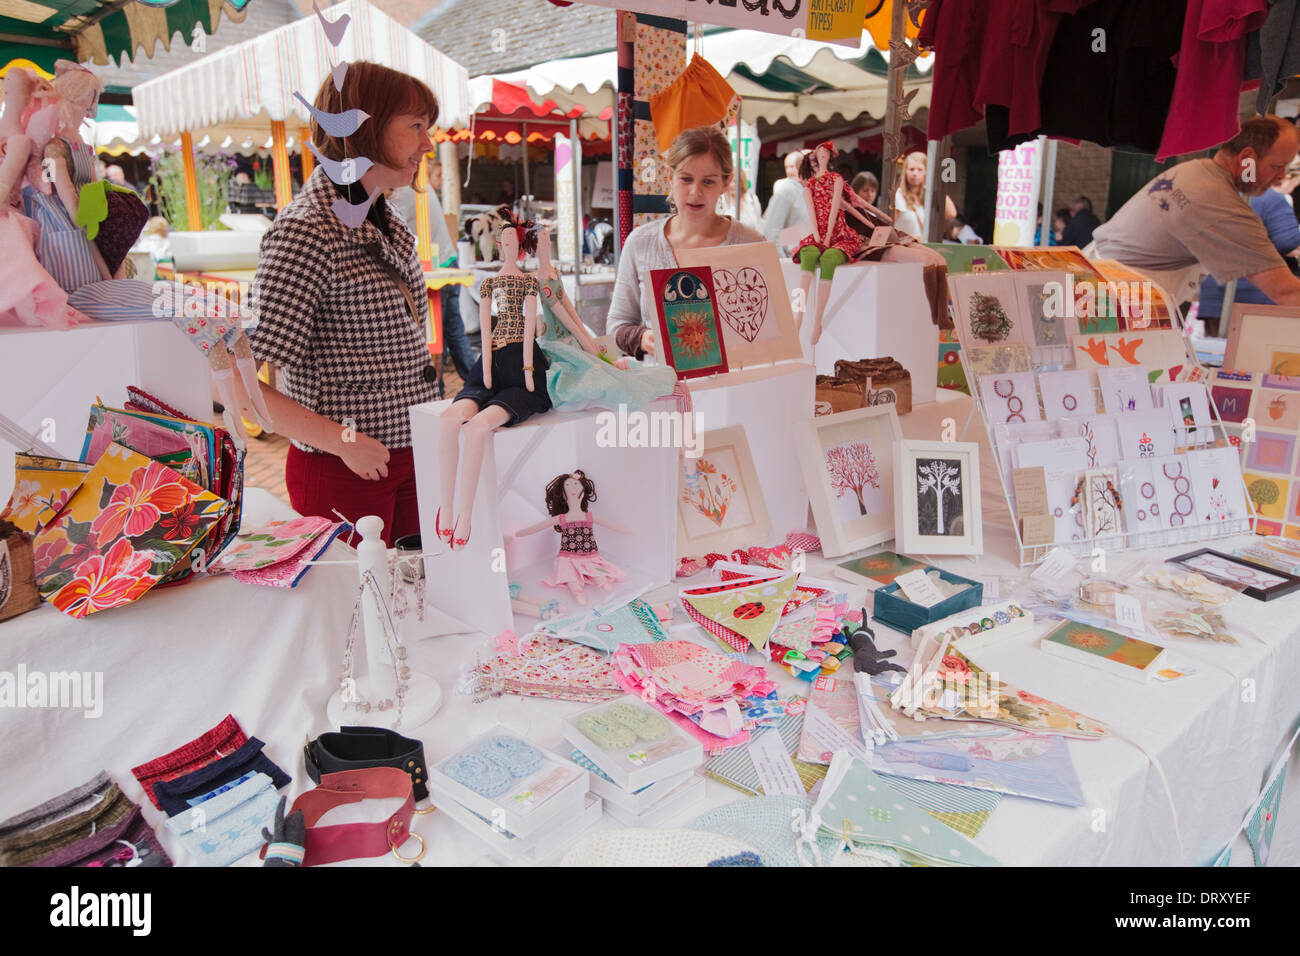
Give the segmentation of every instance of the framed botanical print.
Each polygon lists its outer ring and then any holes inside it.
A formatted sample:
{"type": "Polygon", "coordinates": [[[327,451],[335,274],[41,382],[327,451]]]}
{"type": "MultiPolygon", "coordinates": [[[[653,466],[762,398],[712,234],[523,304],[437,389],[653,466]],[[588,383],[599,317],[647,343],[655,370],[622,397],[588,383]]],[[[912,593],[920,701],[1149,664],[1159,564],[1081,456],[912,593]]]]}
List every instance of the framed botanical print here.
{"type": "Polygon", "coordinates": [[[651,270],[651,279],[658,320],[658,347],[663,360],[675,369],[679,380],[728,371],[725,346],[716,307],[712,272],[708,267],[679,268],[651,270]]]}
{"type": "Polygon", "coordinates": [[[729,368],[735,369],[801,357],[802,352],[777,247],[772,243],[765,242],[682,250],[675,254],[679,265],[689,267],[708,267],[712,273],[714,295],[729,368]]]}
{"type": "Polygon", "coordinates": [[[832,557],[856,551],[895,537],[894,476],[894,451],[903,434],[893,405],[877,405],[807,420],[794,436],[824,556],[832,557]]]}
{"type": "Polygon", "coordinates": [[[1234,303],[1229,322],[1223,367],[1228,369],[1290,377],[1300,376],[1300,309],[1284,306],[1234,303]]]}
{"type": "Polygon", "coordinates": [[[679,467],[677,557],[717,552],[728,553],[738,547],[749,547],[766,544],[772,533],[768,512],[743,425],[705,431],[704,450],[697,459],[681,455],[679,467]]]}
{"type": "Polygon", "coordinates": [[[1167,559],[1167,561],[1189,570],[1196,571],[1241,591],[1247,596],[1258,600],[1265,601],[1288,594],[1300,588],[1300,578],[1244,559],[1208,549],[1203,549],[1167,559]]]}
{"type": "Polygon", "coordinates": [[[895,450],[895,502],[896,548],[905,553],[934,554],[983,554],[979,470],[979,447],[977,443],[935,442],[902,440],[895,450]]]}

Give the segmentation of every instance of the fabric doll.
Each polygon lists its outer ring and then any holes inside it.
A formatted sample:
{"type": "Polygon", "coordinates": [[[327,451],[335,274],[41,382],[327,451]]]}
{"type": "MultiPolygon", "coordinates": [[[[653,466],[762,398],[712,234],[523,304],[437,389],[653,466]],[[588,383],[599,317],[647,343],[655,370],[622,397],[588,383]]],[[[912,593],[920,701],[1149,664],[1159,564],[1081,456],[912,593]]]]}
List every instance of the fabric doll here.
{"type": "MultiPolygon", "coordinates": [[[[854,258],[863,246],[862,237],[845,217],[852,216],[873,229],[875,225],[866,218],[861,207],[871,208],[853,192],[843,178],[829,167],[830,160],[839,152],[830,141],[824,141],[803,158],[799,176],[804,182],[805,199],[813,227],[812,233],[804,238],[794,250],[793,258],[801,267],[802,301],[806,303],[814,272],[820,271],[817,303],[811,339],[814,345],[820,338],[823,317],[835,270],[840,265],[854,258]]],[[[798,319],[802,324],[802,309],[798,319]]]]}
{"type": "Polygon", "coordinates": [[[550,364],[536,341],[539,288],[536,276],[524,273],[518,264],[523,255],[536,250],[537,234],[530,231],[532,222],[519,223],[504,206],[495,238],[505,264],[496,276],[484,280],[480,289],[480,324],[485,351],[476,362],[465,385],[442,416],[438,447],[440,504],[435,519],[436,535],[454,551],[463,550],[469,539],[472,514],[484,452],[491,433],[503,426],[512,426],[551,409],[545,374],[550,364]],[[451,528],[441,526],[441,511],[452,515],[457,486],[462,496],[451,528]],[[460,431],[466,433],[463,456],[460,451],[460,431]],[[493,323],[491,306],[497,305],[497,319],[493,323]],[[459,482],[455,472],[460,459],[459,482]]]}
{"type": "Polygon", "coordinates": [[[39,80],[23,70],[12,67],[5,76],[5,107],[0,119],[0,249],[5,250],[0,262],[0,324],[19,324],[62,329],[86,321],[86,317],[69,307],[66,292],[42,265],[35,252],[42,233],[35,222],[24,213],[20,188],[29,169],[32,145],[21,124],[21,115],[27,108],[39,80]]]}
{"type": "Polygon", "coordinates": [[[591,584],[607,591],[615,584],[626,580],[627,574],[600,556],[594,536],[594,525],[598,524],[620,533],[632,534],[632,529],[595,517],[588,507],[597,498],[594,483],[579,469],[573,473],[558,475],[546,488],[546,508],[551,517],[521,530],[517,536],[530,535],[551,527],[560,534],[560,549],[556,557],[552,576],[542,580],[545,585],[555,588],[568,588],[576,603],[586,606],[585,587],[591,584]]]}
{"type": "Polygon", "coordinates": [[[678,385],[674,370],[668,365],[647,366],[635,365],[626,355],[613,362],[605,356],[578,316],[550,259],[550,232],[545,228],[538,230],[539,288],[542,313],[536,340],[550,362],[546,388],[557,408],[572,410],[594,407],[616,410],[619,405],[639,408],[661,397],[673,395],[678,385]]]}

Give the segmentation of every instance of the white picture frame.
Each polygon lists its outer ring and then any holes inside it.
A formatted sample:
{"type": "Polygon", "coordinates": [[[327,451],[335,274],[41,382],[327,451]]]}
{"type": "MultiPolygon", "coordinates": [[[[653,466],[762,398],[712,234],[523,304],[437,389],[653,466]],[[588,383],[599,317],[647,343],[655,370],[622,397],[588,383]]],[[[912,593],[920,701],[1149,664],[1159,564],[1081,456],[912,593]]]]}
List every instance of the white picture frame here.
{"type": "Polygon", "coordinates": [[[899,442],[895,449],[895,496],[896,550],[908,554],[937,555],[975,555],[983,553],[978,443],[905,440],[899,442]]]}
{"type": "Polygon", "coordinates": [[[772,528],[765,499],[744,425],[704,431],[704,448],[699,458],[679,455],[677,501],[677,557],[729,552],[736,548],[764,545],[771,538],[772,528]],[[713,471],[701,470],[702,464],[713,471]]]}
{"type": "Polygon", "coordinates": [[[895,477],[894,460],[898,443],[902,441],[901,427],[894,405],[877,405],[809,419],[795,431],[795,443],[824,557],[834,557],[854,552],[895,537],[895,477]]]}

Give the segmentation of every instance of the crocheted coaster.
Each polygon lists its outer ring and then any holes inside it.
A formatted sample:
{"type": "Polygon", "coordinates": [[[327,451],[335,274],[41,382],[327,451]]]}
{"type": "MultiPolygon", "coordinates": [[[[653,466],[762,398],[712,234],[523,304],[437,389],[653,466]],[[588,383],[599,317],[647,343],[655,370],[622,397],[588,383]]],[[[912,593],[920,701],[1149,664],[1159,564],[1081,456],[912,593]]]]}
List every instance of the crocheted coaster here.
{"type": "Polygon", "coordinates": [[[495,761],[511,775],[517,778],[528,777],[539,769],[542,763],[542,754],[538,749],[520,739],[504,735],[499,735],[488,740],[480,747],[478,753],[490,761],[495,761]]]}
{"type": "Polygon", "coordinates": [[[602,716],[633,731],[640,740],[652,741],[661,739],[671,733],[671,726],[666,719],[644,707],[638,707],[623,703],[617,703],[612,705],[603,712],[602,716]]]}
{"type": "Polygon", "coordinates": [[[578,728],[585,736],[607,751],[616,751],[634,745],[637,739],[636,733],[629,728],[608,718],[602,714],[585,714],[579,719],[578,728]]]}
{"type": "Polygon", "coordinates": [[[475,753],[460,754],[447,763],[444,772],[448,777],[487,798],[498,796],[508,788],[511,780],[511,774],[505,767],[495,761],[475,753]]]}

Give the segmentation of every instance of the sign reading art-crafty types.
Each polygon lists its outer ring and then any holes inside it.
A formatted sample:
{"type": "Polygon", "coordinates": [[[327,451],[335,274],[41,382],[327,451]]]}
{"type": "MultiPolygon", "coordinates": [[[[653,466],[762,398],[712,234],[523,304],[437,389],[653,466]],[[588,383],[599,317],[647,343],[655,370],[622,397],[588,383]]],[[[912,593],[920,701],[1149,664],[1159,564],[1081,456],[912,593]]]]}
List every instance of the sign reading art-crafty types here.
{"type": "Polygon", "coordinates": [[[703,23],[856,46],[862,34],[867,13],[877,7],[878,0],[611,0],[610,0],[584,0],[594,5],[703,23]]]}
{"type": "Polygon", "coordinates": [[[1001,152],[999,160],[998,185],[996,204],[994,246],[1033,246],[1037,224],[1037,212],[1042,162],[1041,139],[1001,152]]]}

